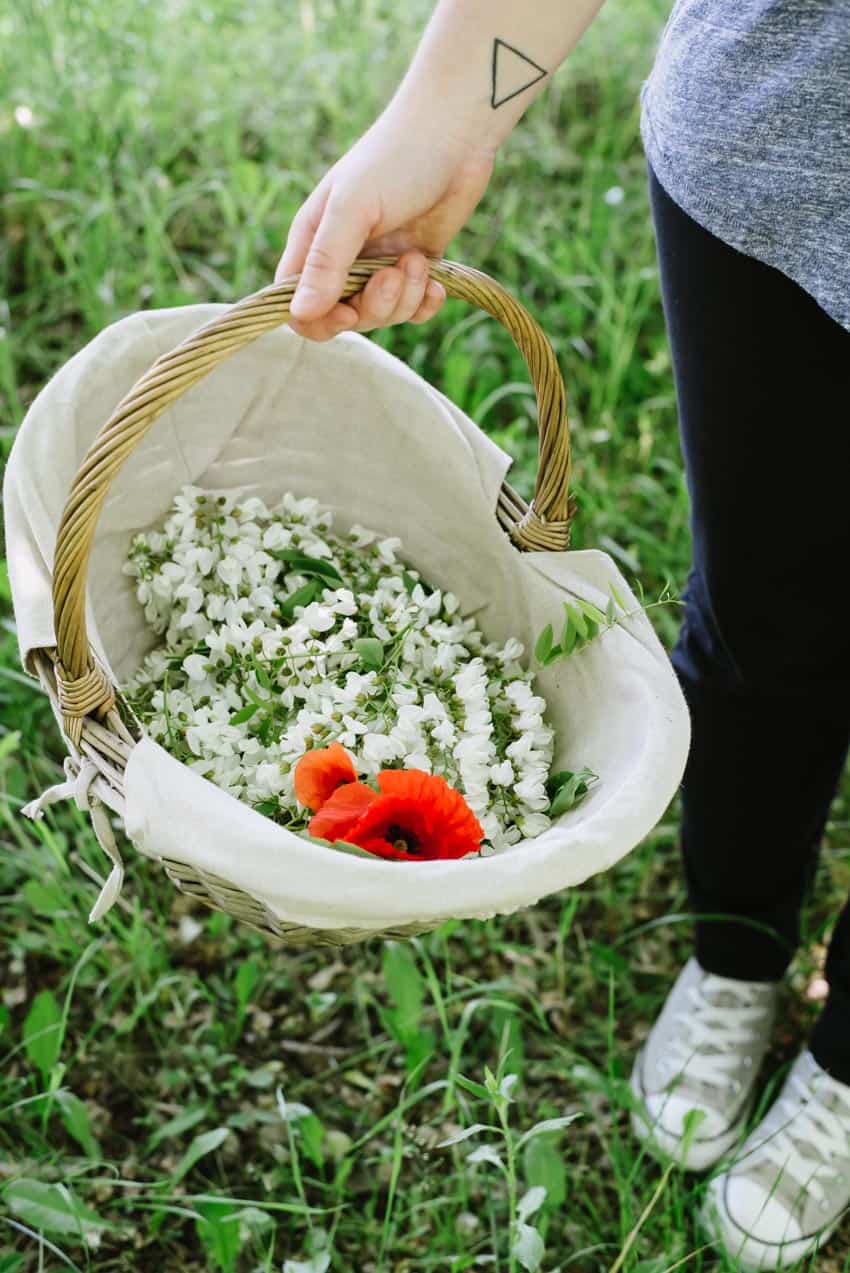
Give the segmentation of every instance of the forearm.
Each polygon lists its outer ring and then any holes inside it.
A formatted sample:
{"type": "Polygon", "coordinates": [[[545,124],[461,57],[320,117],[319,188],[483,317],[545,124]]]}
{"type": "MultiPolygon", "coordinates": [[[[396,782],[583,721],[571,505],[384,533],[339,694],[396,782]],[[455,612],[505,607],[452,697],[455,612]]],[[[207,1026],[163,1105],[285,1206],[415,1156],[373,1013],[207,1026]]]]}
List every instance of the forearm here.
{"type": "Polygon", "coordinates": [[[429,118],[435,125],[482,148],[496,150],[508,136],[532,101],[544,90],[553,72],[565,60],[601,7],[603,0],[494,0],[439,0],[410,66],[387,109],[408,112],[418,119],[429,118]]]}

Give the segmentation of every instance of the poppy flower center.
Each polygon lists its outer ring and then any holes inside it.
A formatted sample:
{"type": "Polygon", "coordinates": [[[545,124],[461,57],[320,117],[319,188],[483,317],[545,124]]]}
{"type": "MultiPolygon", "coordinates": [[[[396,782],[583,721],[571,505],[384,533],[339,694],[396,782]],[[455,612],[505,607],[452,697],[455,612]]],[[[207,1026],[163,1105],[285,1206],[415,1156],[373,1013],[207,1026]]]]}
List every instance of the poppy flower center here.
{"type": "Polygon", "coordinates": [[[385,837],[388,842],[392,844],[395,849],[411,853],[416,852],[420,844],[418,836],[412,831],[397,824],[392,824],[387,829],[385,837]]]}

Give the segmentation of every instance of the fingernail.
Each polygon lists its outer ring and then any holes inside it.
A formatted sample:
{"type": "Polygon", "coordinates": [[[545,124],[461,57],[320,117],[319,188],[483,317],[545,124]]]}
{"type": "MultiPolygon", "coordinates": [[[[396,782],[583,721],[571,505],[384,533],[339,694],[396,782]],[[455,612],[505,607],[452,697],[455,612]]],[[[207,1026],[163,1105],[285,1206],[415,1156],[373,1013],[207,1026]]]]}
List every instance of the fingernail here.
{"type": "Polygon", "coordinates": [[[415,260],[408,260],[405,265],[405,272],[408,279],[414,282],[421,282],[425,275],[425,270],[421,263],[415,260]]]}

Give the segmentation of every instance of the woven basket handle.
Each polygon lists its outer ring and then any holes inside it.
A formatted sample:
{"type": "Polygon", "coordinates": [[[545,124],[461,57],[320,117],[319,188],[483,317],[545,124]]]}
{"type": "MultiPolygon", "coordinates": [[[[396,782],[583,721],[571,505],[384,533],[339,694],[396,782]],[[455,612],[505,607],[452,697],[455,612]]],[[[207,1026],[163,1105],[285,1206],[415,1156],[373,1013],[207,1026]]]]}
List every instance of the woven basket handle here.
{"type": "MultiPolygon", "coordinates": [[[[288,320],[290,303],[300,275],[294,275],[241,301],[157,360],[122,399],[90,447],[76,475],[58,528],[53,580],[58,692],[67,734],[78,743],[85,715],[104,715],[115,705],[114,689],[92,655],[87,636],[85,612],[87,570],[97,521],[110,485],[123,462],[161,414],[171,404],[233,352],[288,320]]],[[[505,483],[499,497],[498,520],[517,545],[524,550],[562,550],[567,547],[572,506],[569,496],[570,448],[563,382],[552,347],[538,324],[517,300],[489,276],[471,267],[442,259],[428,258],[428,275],[443,284],[448,296],[466,300],[499,319],[525,358],[536,391],[539,431],[539,460],[534,499],[531,508],[505,483]]],[[[396,255],[356,260],[351,266],[340,300],[358,293],[374,272],[397,261],[396,255]]]]}

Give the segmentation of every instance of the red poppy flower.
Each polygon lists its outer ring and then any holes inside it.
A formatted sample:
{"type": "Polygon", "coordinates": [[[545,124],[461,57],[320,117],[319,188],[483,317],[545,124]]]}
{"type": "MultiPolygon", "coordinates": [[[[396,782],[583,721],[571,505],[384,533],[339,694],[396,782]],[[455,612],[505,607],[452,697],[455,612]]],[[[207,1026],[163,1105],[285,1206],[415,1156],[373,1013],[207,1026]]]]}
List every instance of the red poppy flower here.
{"type": "Polygon", "coordinates": [[[313,812],[317,812],[341,785],[356,783],[357,775],[350,757],[341,745],[336,742],[329,747],[308,751],[297,763],[294,773],[294,787],[297,801],[313,812]]]}
{"type": "Polygon", "coordinates": [[[384,770],[378,776],[379,796],[364,784],[342,787],[331,796],[319,814],[310,821],[310,833],[325,838],[343,839],[381,857],[407,861],[461,858],[479,850],[484,832],[462,795],[447,784],[442,777],[417,770],[384,770]]]}
{"type": "Polygon", "coordinates": [[[371,787],[359,782],[347,782],[336,789],[309,822],[308,830],[311,835],[332,841],[339,839],[350,840],[348,832],[352,825],[356,824],[368,805],[381,799],[371,787]]]}

